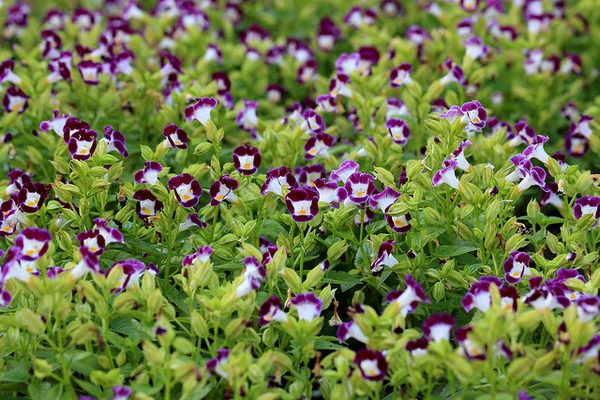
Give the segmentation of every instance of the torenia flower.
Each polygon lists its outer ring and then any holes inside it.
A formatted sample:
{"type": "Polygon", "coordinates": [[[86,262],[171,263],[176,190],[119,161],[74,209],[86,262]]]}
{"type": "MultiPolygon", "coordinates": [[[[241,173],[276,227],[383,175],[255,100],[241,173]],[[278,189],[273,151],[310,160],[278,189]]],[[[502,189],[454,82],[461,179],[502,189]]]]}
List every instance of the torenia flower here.
{"type": "Polygon", "coordinates": [[[205,222],[203,222],[197,214],[189,214],[184,222],[180,223],[179,226],[179,232],[182,232],[194,226],[200,228],[204,228],[207,226],[205,222]]]}
{"type": "Polygon", "coordinates": [[[17,205],[22,212],[29,213],[33,213],[39,210],[44,203],[47,197],[47,190],[44,184],[38,182],[34,183],[25,183],[22,188],[16,195],[16,201],[17,205]]]}
{"type": "Polygon", "coordinates": [[[596,220],[593,226],[594,227],[598,225],[598,220],[600,217],[600,197],[586,195],[576,200],[573,208],[574,216],[578,220],[584,215],[590,215],[596,220]]]}
{"type": "Polygon", "coordinates": [[[21,114],[26,110],[28,106],[27,102],[29,98],[20,88],[14,86],[10,86],[6,91],[3,97],[3,104],[4,108],[7,113],[13,112],[17,112],[21,114]]]}
{"type": "Polygon", "coordinates": [[[118,152],[124,157],[128,157],[128,153],[125,142],[125,136],[120,131],[114,130],[112,126],[105,126],[105,130],[104,137],[100,140],[106,142],[107,146],[107,152],[113,151],[113,150],[118,152]]]}
{"type": "Polygon", "coordinates": [[[370,269],[373,274],[377,274],[382,270],[384,266],[390,267],[390,268],[398,264],[398,260],[391,254],[395,242],[392,238],[389,241],[383,242],[378,250],[378,256],[376,260],[372,264],[370,269]]]}
{"type": "Polygon", "coordinates": [[[327,182],[325,178],[318,178],[313,183],[314,188],[318,191],[319,195],[319,202],[324,202],[330,204],[333,208],[338,208],[340,203],[344,201],[347,197],[347,193],[345,187],[339,187],[336,182],[327,182]]]}
{"type": "Polygon", "coordinates": [[[505,279],[507,283],[511,284],[515,284],[519,282],[525,276],[531,275],[531,272],[529,268],[529,264],[531,260],[531,258],[528,254],[523,252],[513,251],[509,257],[505,261],[503,265],[505,279]]]}
{"type": "Polygon", "coordinates": [[[363,378],[370,381],[380,381],[384,379],[388,371],[388,364],[384,355],[380,351],[367,349],[361,349],[356,352],[353,362],[357,365],[363,378]]]}
{"type": "Polygon", "coordinates": [[[195,119],[201,123],[205,128],[210,116],[211,111],[217,104],[217,100],[213,98],[196,98],[196,103],[186,107],[184,112],[185,116],[188,121],[195,119]]]}
{"type": "Polygon", "coordinates": [[[174,124],[168,124],[163,130],[162,134],[166,139],[163,144],[164,149],[165,148],[169,147],[181,149],[187,149],[188,136],[186,131],[174,124]]]}
{"type": "Polygon", "coordinates": [[[70,114],[60,115],[58,108],[53,111],[55,117],[50,120],[42,121],[39,126],[40,130],[47,132],[51,130],[55,133],[62,138],[64,131],[64,127],[67,121],[71,116],[70,114]]]}
{"type": "Polygon", "coordinates": [[[343,73],[338,73],[335,78],[331,79],[329,86],[329,95],[335,99],[339,95],[347,97],[352,97],[352,92],[347,85],[350,81],[349,76],[343,73]]]}
{"type": "Polygon", "coordinates": [[[135,192],[132,197],[134,199],[139,201],[136,204],[136,212],[138,216],[141,220],[145,220],[149,217],[154,217],[163,207],[163,203],[158,200],[148,189],[142,189],[135,192]]]}
{"type": "Polygon", "coordinates": [[[15,238],[14,247],[19,249],[19,258],[26,261],[33,261],[38,259],[44,255],[47,252],[51,237],[50,233],[44,229],[29,227],[22,230],[20,234],[15,238]]]}
{"type": "Polygon", "coordinates": [[[98,85],[99,81],[98,77],[102,70],[102,65],[94,62],[90,60],[83,60],[78,63],[77,67],[81,75],[83,80],[86,84],[94,86],[98,85]]]}
{"type": "Polygon", "coordinates": [[[469,56],[472,60],[476,60],[483,57],[487,56],[489,54],[489,50],[488,46],[484,45],[482,40],[478,37],[472,36],[462,43],[465,46],[466,56],[469,56]]]}
{"type": "Polygon", "coordinates": [[[409,85],[413,83],[410,77],[410,74],[412,70],[412,65],[408,63],[404,62],[401,65],[391,70],[390,75],[390,86],[393,88],[397,88],[403,85],[409,85]]]}
{"type": "Polygon", "coordinates": [[[312,220],[318,213],[319,207],[318,209],[319,194],[317,190],[311,187],[299,187],[291,190],[285,197],[286,206],[294,221],[299,222],[307,222],[312,220]]]}
{"type": "Polygon", "coordinates": [[[133,391],[130,389],[124,386],[114,386],[112,389],[113,395],[113,399],[111,400],[128,400],[131,395],[132,395],[133,391]]]}
{"type": "Polygon", "coordinates": [[[340,164],[338,169],[332,171],[330,175],[330,180],[336,182],[340,182],[345,184],[349,177],[353,174],[359,171],[359,164],[352,160],[345,160],[340,164]]]}
{"type": "Polygon", "coordinates": [[[346,205],[360,205],[366,203],[371,195],[375,192],[374,177],[366,173],[356,172],[349,176],[345,184],[345,187],[348,194],[348,197],[345,202],[346,205]]]}
{"type": "Polygon", "coordinates": [[[121,279],[117,282],[115,287],[111,291],[114,293],[121,293],[124,289],[128,288],[133,287],[134,283],[139,282],[139,279],[146,267],[144,263],[138,260],[134,259],[125,259],[127,260],[118,261],[112,264],[112,265],[106,272],[106,276],[110,273],[113,268],[121,267],[123,272],[121,279]]]}
{"type": "Polygon", "coordinates": [[[202,188],[198,182],[191,174],[184,173],[173,177],[168,182],[168,189],[174,191],[177,200],[184,208],[193,207],[198,204],[200,197],[202,194],[202,188]]]}
{"type": "Polygon", "coordinates": [[[296,179],[288,167],[282,166],[281,167],[268,170],[266,174],[266,179],[261,188],[261,195],[264,196],[269,192],[274,193],[279,196],[283,196],[285,191],[299,187],[296,179]]]}
{"type": "Polygon", "coordinates": [[[239,127],[244,130],[251,133],[255,132],[258,125],[258,118],[256,112],[258,105],[258,103],[254,101],[244,101],[244,108],[237,114],[236,118],[236,122],[239,127]]]}
{"type": "Polygon", "coordinates": [[[395,190],[390,187],[385,187],[383,191],[379,193],[372,195],[369,199],[369,205],[375,210],[381,209],[385,213],[390,206],[394,204],[399,197],[400,197],[401,193],[395,190]]]}
{"type": "Polygon", "coordinates": [[[235,148],[233,152],[233,164],[237,171],[245,175],[250,175],[255,173],[260,165],[262,160],[262,158],[259,152],[258,148],[248,145],[243,145],[235,148]]]}
{"type": "Polygon", "coordinates": [[[523,303],[528,304],[539,310],[544,309],[552,310],[558,308],[565,308],[569,306],[570,301],[566,296],[564,283],[551,280],[542,283],[542,276],[536,276],[529,279],[530,288],[530,292],[523,297],[523,303]]]}
{"type": "Polygon", "coordinates": [[[474,329],[470,326],[465,326],[456,330],[456,335],[455,335],[457,343],[459,344],[461,353],[469,359],[474,359],[485,360],[486,356],[485,351],[485,346],[482,346],[478,343],[470,338],[469,335],[474,329]]]}
{"type": "Polygon", "coordinates": [[[222,365],[227,362],[230,352],[227,348],[222,348],[217,351],[217,356],[211,359],[207,362],[206,367],[209,371],[216,373],[220,376],[226,379],[228,378],[228,373],[223,369],[222,365]]]}
{"type": "Polygon", "coordinates": [[[97,145],[96,141],[98,134],[94,130],[82,129],[70,135],[67,145],[70,153],[73,159],[85,161],[92,157],[97,145]]]}
{"type": "Polygon", "coordinates": [[[412,275],[408,274],[405,281],[406,289],[402,290],[394,291],[389,292],[386,296],[387,303],[395,304],[404,317],[409,313],[414,311],[418,302],[430,303],[423,288],[417,281],[413,279],[412,275]]]}
{"type": "Polygon", "coordinates": [[[227,200],[233,203],[237,203],[239,201],[237,196],[232,192],[237,189],[239,184],[236,179],[230,178],[228,173],[220,178],[215,182],[211,186],[209,191],[211,198],[210,206],[216,206],[222,202],[222,201],[227,200]]]}
{"type": "Polygon", "coordinates": [[[318,133],[308,139],[304,147],[306,160],[312,159],[319,155],[326,159],[331,158],[327,150],[332,146],[335,139],[331,136],[325,133],[318,133]]]}
{"type": "Polygon", "coordinates": [[[31,177],[26,173],[19,169],[12,169],[6,176],[11,180],[6,188],[5,193],[7,195],[11,195],[18,192],[22,189],[24,185],[28,183],[32,183],[31,177]]]}
{"type": "Polygon", "coordinates": [[[578,317],[580,322],[585,323],[592,321],[600,314],[600,297],[587,294],[589,295],[583,295],[576,299],[575,303],[577,307],[577,311],[578,317]]]}
{"type": "Polygon", "coordinates": [[[336,333],[340,342],[341,343],[349,339],[349,338],[353,338],[363,343],[368,344],[369,339],[362,331],[358,325],[353,321],[349,321],[339,325],[336,333]]]}
{"type": "Polygon", "coordinates": [[[83,246],[79,248],[81,259],[75,267],[70,270],[70,276],[72,280],[77,280],[83,277],[86,273],[90,272],[95,273],[101,273],[103,272],[98,259],[97,255],[87,248],[87,247],[83,246]]]}
{"type": "Polygon", "coordinates": [[[438,342],[445,340],[449,340],[451,331],[453,327],[456,322],[455,318],[449,315],[444,313],[434,314],[423,323],[422,330],[424,335],[429,341],[438,342]]]}
{"type": "Polygon", "coordinates": [[[481,0],[459,0],[459,4],[462,9],[469,12],[474,12],[478,9],[480,1],[481,0]]]}
{"type": "Polygon", "coordinates": [[[206,245],[202,247],[197,245],[197,252],[189,255],[185,256],[182,261],[182,266],[192,266],[197,260],[200,264],[208,261],[213,252],[213,247],[206,245]]]}
{"type": "Polygon", "coordinates": [[[302,114],[303,121],[300,125],[301,129],[307,132],[310,131],[316,134],[324,133],[326,127],[322,117],[315,111],[311,109],[306,109],[302,114]]]}
{"type": "Polygon", "coordinates": [[[393,118],[387,120],[385,126],[388,130],[390,136],[395,143],[401,145],[405,145],[407,142],[410,135],[410,129],[404,120],[400,119],[393,118]]]}
{"type": "Polygon", "coordinates": [[[408,213],[404,215],[392,215],[386,214],[385,217],[389,227],[394,231],[398,233],[405,233],[409,231],[412,227],[409,222],[412,218],[410,214],[408,213]]]}
{"type": "Polygon", "coordinates": [[[298,319],[303,320],[310,321],[320,316],[321,311],[322,307],[322,300],[312,293],[310,292],[308,293],[301,293],[297,295],[291,300],[291,304],[296,308],[298,315],[298,319]]]}
{"type": "Polygon", "coordinates": [[[155,185],[158,181],[158,175],[163,169],[162,165],[155,161],[146,161],[144,169],[140,170],[135,173],[134,178],[136,184],[146,184],[155,185]]]}
{"type": "Polygon", "coordinates": [[[275,296],[272,296],[264,302],[261,306],[259,310],[259,325],[262,326],[267,324],[273,321],[278,321],[284,323],[288,321],[288,317],[286,313],[282,310],[281,306],[281,302],[279,298],[275,296]]]}
{"type": "Polygon", "coordinates": [[[10,59],[0,62],[0,84],[6,81],[11,83],[15,85],[21,85],[21,78],[13,72],[14,70],[14,61],[10,59]]]}
{"type": "Polygon", "coordinates": [[[460,182],[456,176],[455,171],[458,165],[457,160],[444,160],[442,164],[442,169],[436,171],[432,180],[432,186],[436,187],[444,183],[445,183],[455,189],[459,189],[460,182]]]}

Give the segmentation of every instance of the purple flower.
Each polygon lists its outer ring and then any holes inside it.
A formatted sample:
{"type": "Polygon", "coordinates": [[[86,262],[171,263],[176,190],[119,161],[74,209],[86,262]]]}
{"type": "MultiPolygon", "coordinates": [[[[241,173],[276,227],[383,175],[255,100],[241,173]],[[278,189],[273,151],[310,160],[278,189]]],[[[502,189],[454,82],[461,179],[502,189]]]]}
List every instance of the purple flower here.
{"type": "Polygon", "coordinates": [[[133,393],[132,390],[124,386],[116,386],[112,388],[113,396],[113,400],[127,400],[131,395],[133,393]]]}
{"type": "Polygon", "coordinates": [[[217,351],[217,356],[211,359],[207,362],[206,367],[209,371],[214,372],[227,380],[228,375],[227,372],[223,369],[222,365],[227,362],[230,354],[230,351],[226,348],[222,348],[217,351]]]}
{"type": "Polygon", "coordinates": [[[566,151],[571,157],[578,158],[585,156],[589,149],[589,141],[586,137],[581,134],[577,133],[569,133],[565,137],[565,141],[564,145],[566,151]]]}
{"type": "Polygon", "coordinates": [[[356,353],[353,361],[357,366],[363,378],[370,381],[379,381],[384,379],[387,374],[388,368],[388,364],[384,355],[380,351],[367,349],[359,349],[356,353]]]}
{"type": "Polygon", "coordinates": [[[519,144],[523,143],[528,145],[532,144],[537,143],[537,134],[532,127],[530,127],[524,119],[515,124],[514,129],[514,133],[510,133],[507,137],[508,142],[512,146],[516,146],[519,144]]]}
{"type": "Polygon", "coordinates": [[[312,109],[306,109],[302,114],[303,121],[300,126],[302,130],[307,132],[309,131],[315,133],[315,134],[324,133],[325,129],[326,128],[322,117],[312,109]]]}
{"type": "Polygon", "coordinates": [[[168,181],[168,189],[174,191],[176,198],[180,205],[187,208],[197,205],[202,194],[202,188],[198,182],[191,174],[185,173],[184,174],[176,175],[168,181]]]}
{"type": "Polygon", "coordinates": [[[438,342],[444,340],[449,340],[451,331],[453,327],[456,322],[455,318],[449,315],[444,313],[434,314],[423,323],[422,330],[424,335],[429,341],[438,342]]]}
{"type": "Polygon", "coordinates": [[[345,202],[346,205],[361,205],[366,203],[371,195],[375,192],[374,177],[368,173],[355,172],[349,176],[344,186],[348,194],[348,197],[345,202]]]}
{"type": "Polygon", "coordinates": [[[395,190],[390,187],[385,187],[383,191],[379,193],[373,194],[369,199],[369,205],[375,210],[379,209],[386,213],[390,206],[394,204],[399,197],[400,197],[401,193],[395,190]]]}
{"type": "Polygon", "coordinates": [[[81,75],[83,80],[86,84],[94,86],[98,85],[99,81],[99,75],[102,71],[102,65],[94,62],[90,60],[83,60],[78,63],[77,67],[81,75]]]}
{"type": "Polygon", "coordinates": [[[107,276],[113,269],[118,267],[122,268],[123,274],[120,280],[116,284],[116,286],[110,291],[113,293],[121,293],[124,289],[132,287],[134,283],[139,282],[139,279],[146,267],[144,263],[138,260],[134,259],[125,259],[127,260],[118,261],[112,264],[110,268],[106,272],[107,276]]]}
{"type": "Polygon", "coordinates": [[[413,83],[410,77],[410,74],[412,70],[412,65],[408,63],[404,62],[401,65],[391,70],[390,75],[390,86],[393,88],[397,88],[403,85],[409,85],[413,83]]]}
{"type": "Polygon", "coordinates": [[[105,130],[104,137],[100,140],[106,142],[107,146],[107,152],[113,151],[113,150],[118,152],[124,157],[128,157],[128,152],[125,143],[125,136],[119,131],[114,130],[112,126],[105,126],[105,130]]]}
{"type": "Polygon", "coordinates": [[[322,307],[322,300],[313,294],[314,293],[308,292],[310,293],[301,293],[297,295],[291,300],[291,304],[296,308],[298,315],[298,319],[303,320],[310,321],[320,316],[321,311],[322,307]]]}
{"type": "Polygon", "coordinates": [[[40,130],[47,132],[51,130],[61,137],[63,137],[64,127],[67,121],[70,117],[70,114],[62,115],[59,114],[59,110],[55,109],[53,112],[54,114],[54,118],[50,120],[46,121],[42,121],[39,126],[40,130]]]}
{"type": "Polygon", "coordinates": [[[11,180],[5,190],[5,195],[11,195],[18,192],[22,189],[24,185],[28,183],[32,183],[31,177],[26,173],[19,169],[12,169],[6,176],[11,180]]]}
{"type": "Polygon", "coordinates": [[[14,247],[19,250],[19,258],[26,261],[33,261],[38,259],[44,255],[47,251],[51,237],[50,233],[44,229],[41,229],[33,227],[29,227],[22,230],[20,234],[15,238],[14,247]]]}
{"type": "Polygon", "coordinates": [[[463,42],[463,44],[465,47],[466,56],[469,56],[472,60],[476,60],[480,58],[484,57],[488,55],[490,51],[488,47],[483,42],[479,37],[472,36],[463,42]]]}
{"type": "Polygon", "coordinates": [[[162,134],[166,139],[163,144],[164,149],[165,148],[169,147],[181,149],[187,149],[188,145],[188,136],[186,131],[174,124],[169,124],[163,129],[162,134]]]}
{"type": "Polygon", "coordinates": [[[407,289],[389,292],[386,296],[386,300],[390,303],[396,304],[404,316],[410,311],[414,311],[418,302],[430,303],[423,288],[417,281],[412,278],[412,275],[408,274],[407,273],[405,283],[407,289]]]}
{"type": "Polygon", "coordinates": [[[509,257],[505,261],[503,265],[504,275],[506,282],[510,284],[515,284],[519,282],[525,276],[531,275],[529,265],[531,258],[528,254],[523,252],[513,251],[509,257]]]}
{"type": "Polygon", "coordinates": [[[28,106],[27,102],[29,98],[20,88],[14,86],[10,86],[6,91],[3,97],[3,104],[4,108],[7,113],[13,112],[17,112],[21,114],[26,110],[28,106]]]}
{"type": "Polygon", "coordinates": [[[185,116],[188,121],[195,119],[201,123],[205,128],[210,116],[211,111],[217,104],[217,100],[213,98],[196,98],[196,103],[186,107],[184,112],[185,116]]]}
{"type": "Polygon", "coordinates": [[[23,185],[23,186],[15,196],[16,204],[21,211],[27,213],[33,213],[39,210],[46,200],[48,190],[44,184],[38,182],[32,183],[30,182],[23,185]]]}
{"type": "Polygon", "coordinates": [[[407,233],[412,227],[409,222],[412,218],[410,214],[409,213],[402,215],[393,215],[385,214],[385,218],[388,225],[394,232],[401,233],[407,233]]]}
{"type": "Polygon", "coordinates": [[[404,120],[400,119],[393,118],[387,120],[385,126],[388,131],[390,136],[395,143],[401,145],[405,145],[407,142],[410,135],[410,129],[404,120]]]}
{"type": "Polygon", "coordinates": [[[9,59],[0,63],[0,84],[6,81],[11,83],[15,85],[20,85],[22,81],[20,77],[13,72],[15,64],[13,60],[9,59]]]}
{"type": "Polygon", "coordinates": [[[566,286],[562,282],[551,280],[542,283],[542,276],[536,276],[529,279],[530,288],[530,292],[523,297],[523,303],[527,304],[539,310],[544,309],[552,310],[558,308],[565,308],[569,306],[570,302],[566,295],[565,290],[566,286]]]}
{"type": "Polygon", "coordinates": [[[279,298],[275,296],[272,296],[264,302],[261,306],[259,310],[259,325],[262,326],[267,324],[273,321],[278,321],[284,323],[288,321],[288,317],[286,313],[282,310],[281,306],[281,302],[279,298]]]}
{"type": "Polygon", "coordinates": [[[330,175],[330,180],[332,181],[345,183],[352,174],[359,171],[359,164],[352,160],[345,160],[340,164],[338,169],[332,171],[330,175]]]}
{"type": "Polygon", "coordinates": [[[283,86],[275,84],[269,84],[266,89],[266,90],[267,99],[272,103],[280,103],[283,97],[285,90],[283,86]]]}
{"type": "Polygon", "coordinates": [[[304,147],[305,154],[304,158],[307,160],[315,158],[317,155],[321,155],[324,158],[328,159],[330,156],[327,150],[333,145],[334,139],[333,137],[325,133],[318,133],[309,138],[306,143],[304,147]]]}
{"type": "Polygon", "coordinates": [[[445,183],[455,189],[459,189],[460,182],[456,176],[455,171],[458,165],[457,160],[444,160],[442,164],[442,169],[436,171],[432,180],[432,186],[436,187],[444,183],[445,183]]]}
{"type": "Polygon", "coordinates": [[[424,356],[427,354],[427,349],[429,345],[429,341],[425,338],[418,339],[407,342],[405,348],[413,358],[424,356]]]}
{"type": "Polygon", "coordinates": [[[316,60],[310,59],[300,66],[297,71],[297,82],[302,85],[316,78],[318,70],[318,64],[316,60]]]}
{"type": "Polygon", "coordinates": [[[362,331],[358,325],[353,321],[349,321],[339,325],[336,333],[340,342],[341,343],[348,340],[349,338],[353,338],[363,343],[368,344],[369,339],[362,331]]]}
{"type": "Polygon", "coordinates": [[[194,226],[200,228],[204,228],[207,226],[205,222],[203,222],[197,214],[189,214],[184,222],[180,223],[179,226],[179,232],[185,231],[186,230],[194,226]]]}
{"type": "Polygon", "coordinates": [[[80,245],[88,248],[92,252],[98,255],[102,254],[106,245],[105,241],[103,236],[101,236],[98,230],[93,229],[85,232],[82,232],[77,235],[77,239],[80,243],[80,245]]]}
{"type": "Polygon", "coordinates": [[[459,6],[464,10],[470,12],[474,12],[478,9],[480,1],[481,0],[459,0],[459,6]]]}
{"type": "Polygon", "coordinates": [[[204,60],[208,62],[213,62],[213,61],[217,64],[222,64],[223,60],[223,55],[217,44],[213,43],[209,43],[206,50],[204,54],[204,60]]]}
{"type": "Polygon", "coordinates": [[[81,131],[87,131],[91,130],[90,125],[86,121],[80,120],[77,118],[73,117],[66,120],[63,127],[61,134],[65,143],[68,144],[71,136],[81,131]]]}
{"type": "Polygon", "coordinates": [[[593,321],[600,313],[600,297],[591,294],[587,294],[579,297],[575,301],[577,308],[578,317],[580,322],[585,323],[593,321]]]}
{"type": "Polygon", "coordinates": [[[321,51],[328,52],[332,50],[335,43],[341,34],[340,29],[336,26],[334,21],[328,17],[325,17],[320,20],[316,36],[317,36],[317,46],[321,51]]]}
{"type": "Polygon", "coordinates": [[[598,220],[600,217],[600,197],[587,195],[582,197],[581,197],[576,200],[573,208],[574,216],[578,220],[584,215],[591,215],[595,222],[592,227],[598,226],[598,220]]]}
{"type": "Polygon", "coordinates": [[[261,195],[264,196],[268,193],[273,193],[279,196],[283,196],[285,191],[299,187],[296,179],[288,167],[282,166],[281,167],[268,170],[266,174],[266,178],[261,188],[261,195]]]}
{"type": "Polygon", "coordinates": [[[307,222],[312,220],[318,213],[319,194],[317,190],[311,187],[300,187],[291,190],[285,197],[286,206],[294,221],[299,222],[307,222]]]}
{"type": "Polygon", "coordinates": [[[392,252],[395,241],[392,239],[382,243],[378,250],[378,254],[377,258],[372,264],[370,269],[373,274],[377,274],[382,270],[384,266],[390,267],[390,268],[398,264],[398,260],[391,254],[392,252]]]}
{"type": "Polygon", "coordinates": [[[97,255],[84,246],[79,248],[79,252],[81,256],[81,259],[74,268],[70,270],[70,275],[72,280],[77,280],[83,277],[87,272],[96,273],[104,273],[100,265],[97,255]]]}
{"type": "Polygon", "coordinates": [[[235,148],[233,152],[233,164],[237,171],[245,175],[250,175],[256,173],[261,163],[262,158],[259,152],[258,148],[248,145],[243,145],[235,148]]]}
{"type": "Polygon", "coordinates": [[[218,71],[212,74],[212,80],[216,82],[217,84],[217,93],[220,95],[224,95],[225,93],[229,93],[231,89],[231,83],[229,78],[226,72],[222,72],[218,71]]]}
{"type": "Polygon", "coordinates": [[[464,326],[457,329],[455,335],[456,341],[460,347],[461,353],[471,360],[474,359],[485,360],[486,356],[486,348],[470,338],[469,335],[474,329],[470,326],[464,326]]]}
{"type": "Polygon", "coordinates": [[[143,221],[150,217],[154,217],[163,207],[163,203],[158,200],[148,189],[142,189],[137,191],[133,194],[132,198],[139,201],[136,204],[136,212],[139,218],[143,221]]]}
{"type": "Polygon", "coordinates": [[[339,95],[347,97],[352,97],[352,92],[347,85],[350,81],[349,76],[343,73],[338,73],[335,78],[331,79],[329,86],[329,96],[335,100],[339,95]]]}
{"type": "Polygon", "coordinates": [[[106,245],[113,243],[123,243],[124,241],[123,235],[121,233],[118,229],[108,227],[106,221],[100,218],[95,218],[94,220],[95,226],[99,233],[99,235],[103,237],[106,245]]]}
{"type": "Polygon", "coordinates": [[[97,145],[96,141],[98,134],[92,130],[83,129],[71,134],[67,144],[68,145],[68,149],[73,159],[85,161],[89,159],[93,154],[97,145]]]}
{"type": "Polygon", "coordinates": [[[206,245],[202,247],[197,245],[197,252],[190,255],[185,256],[182,261],[182,266],[191,266],[197,261],[201,263],[207,262],[212,254],[213,250],[211,246],[206,245]]]}
{"type": "Polygon", "coordinates": [[[461,111],[463,115],[460,122],[467,123],[467,127],[465,129],[469,132],[481,132],[482,128],[485,127],[488,115],[487,116],[487,112],[478,100],[475,100],[465,103],[461,106],[461,111]]]}
{"type": "Polygon", "coordinates": [[[209,191],[211,198],[210,206],[216,206],[225,200],[235,203],[239,201],[237,196],[232,192],[237,189],[239,184],[235,179],[231,178],[227,174],[221,177],[217,181],[212,184],[209,191]]]}
{"type": "Polygon", "coordinates": [[[135,173],[134,178],[136,184],[146,184],[155,185],[158,181],[158,174],[164,169],[160,163],[153,161],[146,161],[144,169],[140,170],[135,173]]]}
{"type": "Polygon", "coordinates": [[[340,203],[344,201],[347,197],[347,193],[344,187],[339,187],[336,182],[327,182],[325,178],[318,178],[313,183],[313,187],[318,191],[319,195],[319,202],[324,202],[330,204],[333,208],[338,208],[340,203]]]}
{"type": "Polygon", "coordinates": [[[453,64],[452,60],[448,60],[443,64],[448,70],[447,74],[441,78],[440,83],[442,86],[446,86],[452,82],[456,82],[462,86],[466,86],[466,82],[464,76],[464,71],[460,66],[453,64]]]}
{"type": "Polygon", "coordinates": [[[295,171],[295,175],[297,180],[300,185],[314,186],[314,180],[321,178],[325,178],[326,174],[325,167],[320,164],[313,164],[303,167],[296,167],[295,171]]]}

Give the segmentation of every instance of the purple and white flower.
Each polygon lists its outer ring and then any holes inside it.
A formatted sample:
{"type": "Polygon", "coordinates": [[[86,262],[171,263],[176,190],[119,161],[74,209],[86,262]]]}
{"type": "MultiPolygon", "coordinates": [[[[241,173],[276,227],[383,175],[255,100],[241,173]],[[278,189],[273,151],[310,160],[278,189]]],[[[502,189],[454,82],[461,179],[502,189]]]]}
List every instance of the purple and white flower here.
{"type": "Polygon", "coordinates": [[[237,181],[233,178],[230,178],[228,174],[226,174],[213,183],[210,188],[209,191],[211,198],[210,206],[216,206],[222,202],[222,201],[227,200],[233,203],[237,203],[239,201],[237,197],[233,191],[237,189],[239,185],[237,181]]]}
{"type": "Polygon", "coordinates": [[[281,302],[279,298],[275,296],[272,296],[264,302],[261,306],[259,310],[259,325],[262,326],[267,324],[273,321],[278,321],[284,323],[288,321],[287,313],[284,312],[281,307],[281,302]]]}
{"type": "Polygon", "coordinates": [[[136,212],[138,216],[141,220],[147,220],[147,218],[156,216],[159,211],[163,209],[163,203],[158,200],[148,189],[142,189],[135,192],[132,197],[135,200],[139,200],[136,204],[136,212]]]}
{"type": "Polygon", "coordinates": [[[356,352],[354,360],[363,378],[370,381],[380,381],[384,379],[388,371],[388,364],[386,358],[380,351],[367,349],[361,349],[356,352]]]}
{"type": "Polygon", "coordinates": [[[319,194],[317,190],[311,187],[301,187],[290,190],[289,192],[285,197],[286,206],[294,221],[299,222],[307,222],[312,220],[318,213],[319,194]]]}
{"type": "Polygon", "coordinates": [[[158,181],[158,176],[163,169],[162,165],[155,161],[146,161],[144,169],[137,171],[134,175],[134,180],[136,184],[146,184],[155,185],[158,181]]]}
{"type": "Polygon", "coordinates": [[[250,175],[256,173],[258,169],[261,164],[262,158],[259,152],[259,149],[250,145],[243,145],[235,148],[233,152],[233,164],[237,171],[245,175],[250,175]]]}
{"type": "Polygon", "coordinates": [[[434,314],[423,323],[422,330],[425,338],[431,342],[439,342],[443,340],[449,340],[451,332],[453,327],[456,322],[455,318],[449,315],[444,313],[434,314]]]}
{"type": "Polygon", "coordinates": [[[218,104],[217,100],[213,98],[196,98],[196,103],[193,104],[185,108],[184,113],[187,120],[190,121],[194,119],[200,122],[205,128],[210,116],[211,110],[218,104]]]}
{"type": "Polygon", "coordinates": [[[412,70],[412,65],[408,63],[404,62],[397,67],[391,70],[390,75],[390,86],[393,88],[397,88],[403,85],[411,85],[412,81],[410,77],[410,74],[412,70]]]}
{"type": "Polygon", "coordinates": [[[187,208],[197,205],[202,194],[202,188],[197,180],[190,174],[185,173],[183,174],[177,175],[168,180],[168,189],[173,190],[176,198],[180,205],[187,208]]]}
{"type": "Polygon", "coordinates": [[[301,293],[292,298],[291,303],[295,308],[298,314],[298,319],[303,320],[310,321],[320,316],[322,308],[322,300],[312,293],[308,292],[309,293],[301,293]]]}
{"type": "Polygon", "coordinates": [[[531,272],[529,266],[531,258],[527,253],[517,251],[513,251],[508,258],[504,261],[503,265],[504,275],[506,282],[510,284],[515,284],[519,282],[525,276],[530,276],[531,272]]]}
{"type": "Polygon", "coordinates": [[[375,274],[379,273],[383,269],[384,265],[390,268],[398,264],[398,260],[392,255],[392,252],[395,241],[391,239],[383,243],[379,246],[377,259],[374,260],[370,268],[372,273],[375,274]]]}
{"type": "Polygon", "coordinates": [[[164,149],[169,147],[180,149],[187,149],[188,144],[188,136],[186,131],[173,123],[166,126],[165,127],[162,132],[162,136],[166,138],[163,144],[164,149]]]}
{"type": "Polygon", "coordinates": [[[411,132],[409,127],[404,120],[395,118],[391,118],[386,121],[385,126],[388,131],[391,138],[396,144],[401,145],[405,145],[408,141],[411,132]]]}
{"type": "Polygon", "coordinates": [[[593,226],[594,227],[598,226],[598,221],[600,217],[600,197],[587,195],[581,197],[576,200],[573,209],[574,216],[578,220],[584,215],[591,215],[595,222],[593,226]]]}

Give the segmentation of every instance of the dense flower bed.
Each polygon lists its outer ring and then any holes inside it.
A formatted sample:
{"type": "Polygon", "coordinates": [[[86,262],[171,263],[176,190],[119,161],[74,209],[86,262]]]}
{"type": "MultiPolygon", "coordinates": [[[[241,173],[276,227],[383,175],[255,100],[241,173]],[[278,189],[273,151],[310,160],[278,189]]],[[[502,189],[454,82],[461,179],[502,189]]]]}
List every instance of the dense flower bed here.
{"type": "Polygon", "coordinates": [[[3,40],[0,49],[1,140],[0,223],[0,394],[5,397],[58,398],[257,398],[261,399],[344,398],[596,398],[600,389],[600,310],[598,256],[600,205],[600,86],[598,76],[600,11],[593,0],[567,1],[516,0],[344,1],[67,0],[54,2],[0,1],[3,40]]]}

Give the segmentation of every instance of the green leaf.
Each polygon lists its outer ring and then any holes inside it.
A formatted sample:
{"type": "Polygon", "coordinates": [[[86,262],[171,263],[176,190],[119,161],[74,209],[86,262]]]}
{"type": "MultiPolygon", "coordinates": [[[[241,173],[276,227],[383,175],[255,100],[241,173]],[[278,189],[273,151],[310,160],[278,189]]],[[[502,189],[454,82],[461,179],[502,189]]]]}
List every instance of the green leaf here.
{"type": "Polygon", "coordinates": [[[360,276],[352,275],[344,271],[338,271],[328,270],[326,277],[321,281],[324,283],[337,284],[341,285],[343,292],[354,286],[362,282],[362,278],[360,276]]]}
{"type": "Polygon", "coordinates": [[[87,394],[88,394],[97,398],[102,398],[103,394],[103,391],[98,387],[89,382],[80,379],[74,378],[73,379],[81,388],[87,392],[87,394]]]}
{"type": "Polygon", "coordinates": [[[438,257],[453,257],[468,253],[477,250],[477,246],[473,244],[465,244],[461,245],[440,245],[435,248],[435,255],[438,257]]]}

